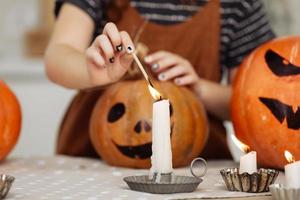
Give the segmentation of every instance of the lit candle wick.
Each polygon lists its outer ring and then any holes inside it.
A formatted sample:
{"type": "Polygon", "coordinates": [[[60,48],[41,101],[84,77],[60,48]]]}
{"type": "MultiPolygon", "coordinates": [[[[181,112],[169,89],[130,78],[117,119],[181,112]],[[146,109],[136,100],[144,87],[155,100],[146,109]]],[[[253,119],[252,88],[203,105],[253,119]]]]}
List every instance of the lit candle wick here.
{"type": "Polygon", "coordinates": [[[159,101],[162,100],[162,96],[161,95],[153,86],[149,85],[148,84],[148,88],[149,90],[151,95],[155,101],[159,101]]]}
{"type": "Polygon", "coordinates": [[[231,136],[231,138],[235,145],[239,146],[237,147],[239,148],[245,153],[249,153],[250,151],[250,147],[247,145],[238,140],[234,134],[229,135],[231,136]]]}
{"type": "Polygon", "coordinates": [[[297,162],[295,160],[295,158],[289,151],[285,150],[284,153],[284,155],[286,159],[288,162],[288,163],[292,164],[291,163],[297,162]]]}
{"type": "Polygon", "coordinates": [[[244,146],[246,146],[243,150],[246,154],[250,152],[250,147],[246,145],[244,146]]]}

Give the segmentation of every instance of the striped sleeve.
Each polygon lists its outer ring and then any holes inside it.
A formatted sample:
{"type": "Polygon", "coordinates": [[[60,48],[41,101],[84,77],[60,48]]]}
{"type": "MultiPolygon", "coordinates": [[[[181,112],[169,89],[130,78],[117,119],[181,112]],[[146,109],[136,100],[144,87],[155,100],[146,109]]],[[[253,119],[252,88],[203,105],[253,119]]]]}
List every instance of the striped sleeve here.
{"type": "Polygon", "coordinates": [[[275,37],[269,23],[264,9],[263,4],[260,0],[253,0],[249,1],[240,1],[242,2],[237,9],[236,14],[241,17],[231,18],[230,22],[227,22],[227,26],[232,26],[232,32],[225,33],[222,38],[227,37],[227,42],[221,49],[223,55],[222,60],[223,58],[222,65],[228,68],[232,68],[238,66],[248,54],[252,52],[255,48],[268,41],[275,37]]]}
{"type": "Polygon", "coordinates": [[[55,4],[55,8],[54,13],[55,11],[55,16],[58,16],[59,13],[61,8],[64,3],[69,3],[75,6],[76,6],[89,15],[93,21],[95,25],[95,27],[100,27],[101,23],[102,25],[103,17],[103,4],[101,0],[56,0],[55,4]]]}

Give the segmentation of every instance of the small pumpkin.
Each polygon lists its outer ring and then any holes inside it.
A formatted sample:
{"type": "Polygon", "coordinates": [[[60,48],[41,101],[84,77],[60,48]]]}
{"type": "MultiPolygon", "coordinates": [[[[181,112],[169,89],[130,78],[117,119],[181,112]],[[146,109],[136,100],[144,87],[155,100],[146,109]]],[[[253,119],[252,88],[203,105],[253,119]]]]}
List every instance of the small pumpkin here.
{"type": "Polygon", "coordinates": [[[2,81],[0,79],[0,161],[4,160],[5,158],[10,152],[14,147],[18,139],[21,127],[21,111],[19,103],[16,97],[6,84],[2,81]]]}
{"type": "MultiPolygon", "coordinates": [[[[150,158],[152,154],[152,136],[151,132],[153,99],[150,95],[146,82],[143,80],[136,81],[126,81],[118,83],[107,89],[97,102],[93,111],[90,124],[90,132],[91,140],[97,152],[107,163],[111,165],[135,168],[150,168],[150,158]]],[[[176,167],[184,166],[190,163],[192,159],[198,156],[201,152],[207,140],[208,134],[207,120],[203,105],[199,101],[188,88],[180,87],[168,82],[162,83],[154,83],[158,90],[171,102],[171,138],[173,158],[173,166],[176,167]]]]}
{"type": "Polygon", "coordinates": [[[297,160],[300,160],[300,64],[300,37],[287,37],[274,40],[263,45],[254,51],[242,64],[237,74],[233,87],[233,93],[231,107],[232,119],[236,135],[240,140],[249,145],[251,149],[257,151],[259,165],[277,168],[283,168],[287,162],[283,155],[284,150],[288,150],[292,152],[297,160]]]}

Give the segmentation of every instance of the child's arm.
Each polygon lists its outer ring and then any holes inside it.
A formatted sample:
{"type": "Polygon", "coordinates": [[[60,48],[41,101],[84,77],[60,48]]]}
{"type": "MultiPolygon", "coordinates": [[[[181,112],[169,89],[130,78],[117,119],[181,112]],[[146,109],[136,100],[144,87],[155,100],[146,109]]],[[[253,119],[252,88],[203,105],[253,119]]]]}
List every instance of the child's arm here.
{"type": "Polygon", "coordinates": [[[68,88],[79,89],[83,89],[96,86],[106,85],[119,80],[125,73],[130,64],[131,60],[125,53],[124,47],[131,46],[133,49],[133,44],[129,36],[126,32],[119,32],[117,28],[114,24],[110,23],[105,26],[103,33],[96,38],[90,46],[94,29],[94,24],[91,18],[84,12],[75,6],[67,3],[64,4],[56,22],[54,31],[46,52],[45,59],[46,71],[49,79],[58,84],[68,88]],[[121,46],[123,47],[121,51],[117,51],[117,46],[121,46]]]}

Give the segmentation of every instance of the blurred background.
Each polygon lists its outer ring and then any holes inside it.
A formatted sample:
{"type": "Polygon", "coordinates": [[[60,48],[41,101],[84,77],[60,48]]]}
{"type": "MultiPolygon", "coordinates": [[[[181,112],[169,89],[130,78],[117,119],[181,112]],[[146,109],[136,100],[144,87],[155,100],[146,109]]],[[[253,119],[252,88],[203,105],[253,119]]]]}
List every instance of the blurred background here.
{"type": "MultiPolygon", "coordinates": [[[[14,150],[10,156],[52,155],[54,152],[57,130],[63,115],[68,104],[75,91],[64,89],[49,82],[45,76],[43,62],[43,53],[51,32],[53,25],[53,10],[54,0],[0,0],[0,78],[8,83],[19,99],[21,103],[23,119],[21,135],[18,143],[14,150]]],[[[300,35],[300,0],[263,0],[272,26],[278,36],[289,35],[300,35]]],[[[231,132],[230,123],[227,129],[231,132]]]]}

